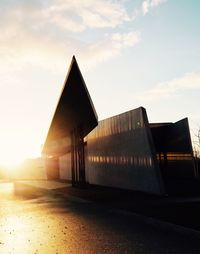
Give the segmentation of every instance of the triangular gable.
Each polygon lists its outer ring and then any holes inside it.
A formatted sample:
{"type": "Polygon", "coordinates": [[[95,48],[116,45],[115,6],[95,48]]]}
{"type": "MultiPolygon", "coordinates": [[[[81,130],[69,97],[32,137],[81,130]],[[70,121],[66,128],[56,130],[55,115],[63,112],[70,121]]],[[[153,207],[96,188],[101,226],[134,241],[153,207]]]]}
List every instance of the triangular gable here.
{"type": "Polygon", "coordinates": [[[71,135],[71,132],[76,129],[81,127],[84,138],[98,123],[98,118],[93,104],[85,83],[79,68],[76,60],[74,56],[73,56],[64,84],[63,89],[56,108],[48,133],[43,150],[43,154],[48,154],[49,146],[55,141],[71,135]]]}

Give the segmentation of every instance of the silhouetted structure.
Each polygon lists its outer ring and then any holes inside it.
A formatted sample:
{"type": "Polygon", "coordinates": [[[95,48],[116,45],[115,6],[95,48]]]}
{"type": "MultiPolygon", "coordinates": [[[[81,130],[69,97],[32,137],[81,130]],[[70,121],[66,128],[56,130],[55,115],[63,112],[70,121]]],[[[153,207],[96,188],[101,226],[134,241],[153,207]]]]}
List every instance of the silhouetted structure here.
{"type": "Polygon", "coordinates": [[[85,184],[85,167],[84,144],[84,138],[98,123],[97,116],[91,99],[82,76],[75,58],[73,57],[66,79],[64,83],[64,87],[55,112],[53,118],[47,137],[44,147],[43,153],[49,156],[48,165],[48,173],[51,178],[59,178],[59,171],[58,160],[59,156],[66,152],[70,151],[71,155],[72,180],[73,184],[85,184]]]}
{"type": "Polygon", "coordinates": [[[187,178],[193,178],[195,174],[195,170],[191,170],[193,167],[193,157],[192,146],[189,131],[188,119],[186,118],[174,123],[166,123],[150,124],[150,126],[153,138],[156,151],[157,157],[158,162],[161,169],[164,177],[176,177],[180,176],[187,178]]]}
{"type": "Polygon", "coordinates": [[[145,108],[141,107],[98,122],[95,110],[89,94],[76,61],[75,57],[73,57],[69,70],[47,137],[44,147],[43,152],[47,159],[47,171],[50,178],[58,178],[72,180],[73,185],[88,183],[141,191],[159,194],[163,194],[167,192],[168,184],[173,177],[192,179],[196,176],[193,165],[193,155],[188,123],[188,119],[184,119],[176,123],[165,123],[149,124],[145,108]]]}

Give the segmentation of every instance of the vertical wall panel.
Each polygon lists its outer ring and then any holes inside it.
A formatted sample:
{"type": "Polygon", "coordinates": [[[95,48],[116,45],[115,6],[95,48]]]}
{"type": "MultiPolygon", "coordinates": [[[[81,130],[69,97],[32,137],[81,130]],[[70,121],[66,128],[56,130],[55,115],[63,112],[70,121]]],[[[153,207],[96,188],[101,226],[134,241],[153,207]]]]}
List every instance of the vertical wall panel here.
{"type": "Polygon", "coordinates": [[[87,137],[86,156],[86,179],[89,183],[135,190],[160,194],[164,193],[163,183],[160,171],[157,163],[155,151],[149,127],[145,109],[141,107],[137,109],[103,120],[99,124],[87,137]],[[112,126],[111,129],[112,133],[106,132],[105,127],[108,123],[112,126]],[[95,132],[95,137],[93,134],[95,132]]]}

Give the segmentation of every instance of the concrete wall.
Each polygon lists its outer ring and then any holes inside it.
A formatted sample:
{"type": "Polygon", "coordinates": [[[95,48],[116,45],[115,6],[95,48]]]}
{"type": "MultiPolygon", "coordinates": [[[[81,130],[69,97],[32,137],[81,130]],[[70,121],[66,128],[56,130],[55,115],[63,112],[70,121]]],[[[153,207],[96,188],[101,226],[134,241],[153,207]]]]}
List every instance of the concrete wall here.
{"type": "Polygon", "coordinates": [[[71,180],[71,153],[68,153],[60,157],[59,158],[59,169],[60,179],[69,180],[71,180]]]}
{"type": "Polygon", "coordinates": [[[163,183],[159,168],[156,160],[156,156],[146,113],[145,109],[141,107],[137,109],[100,121],[98,126],[86,137],[87,145],[85,150],[86,158],[86,179],[90,184],[94,184],[121,188],[141,191],[159,194],[163,194],[164,190],[163,183]]]}

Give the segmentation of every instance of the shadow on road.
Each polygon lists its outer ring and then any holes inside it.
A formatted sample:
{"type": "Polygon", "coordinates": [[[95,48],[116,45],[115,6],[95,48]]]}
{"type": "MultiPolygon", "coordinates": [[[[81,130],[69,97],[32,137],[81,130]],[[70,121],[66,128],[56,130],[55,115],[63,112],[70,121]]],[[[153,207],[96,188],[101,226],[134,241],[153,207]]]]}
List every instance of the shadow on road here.
{"type": "MultiPolygon", "coordinates": [[[[9,205],[4,215],[7,219],[8,215],[15,218],[19,225],[24,225],[28,236],[33,242],[36,235],[39,243],[35,242],[34,248],[40,249],[37,244],[47,242],[52,249],[48,253],[55,253],[53,248],[60,248],[60,253],[69,253],[67,252],[61,252],[68,247],[72,248],[72,253],[168,253],[200,253],[199,240],[176,232],[170,229],[166,229],[161,228],[157,225],[149,224],[139,216],[134,216],[130,213],[120,213],[115,203],[116,195],[111,205],[107,199],[105,203],[97,198],[98,202],[93,199],[83,200],[83,190],[79,190],[82,196],[78,198],[78,190],[75,190],[76,194],[72,195],[72,190],[61,194],[54,190],[51,191],[29,186],[16,181],[0,184],[1,197],[5,194],[4,199],[5,201],[10,199],[13,209],[11,210],[9,205]]],[[[10,233],[13,226],[11,224],[4,243],[15,241],[19,235],[15,227],[15,234],[13,239],[10,238],[10,233]]],[[[6,201],[1,209],[6,209],[6,201]]],[[[46,249],[41,249],[41,253],[46,253],[46,249]]],[[[29,241],[20,238],[23,243],[29,241]]],[[[104,196],[107,192],[104,188],[104,196]]],[[[135,207],[134,197],[132,201],[135,207]]]]}

